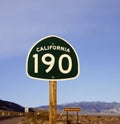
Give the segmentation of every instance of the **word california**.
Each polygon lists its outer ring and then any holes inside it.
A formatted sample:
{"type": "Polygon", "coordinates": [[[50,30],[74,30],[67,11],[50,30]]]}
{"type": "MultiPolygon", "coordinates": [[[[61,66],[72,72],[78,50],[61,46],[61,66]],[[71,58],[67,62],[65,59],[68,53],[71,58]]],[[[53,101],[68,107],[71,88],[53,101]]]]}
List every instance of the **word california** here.
{"type": "Polygon", "coordinates": [[[36,50],[38,52],[50,50],[55,50],[64,51],[70,53],[70,49],[66,47],[62,46],[49,45],[51,46],[47,46],[37,47],[36,50]]]}

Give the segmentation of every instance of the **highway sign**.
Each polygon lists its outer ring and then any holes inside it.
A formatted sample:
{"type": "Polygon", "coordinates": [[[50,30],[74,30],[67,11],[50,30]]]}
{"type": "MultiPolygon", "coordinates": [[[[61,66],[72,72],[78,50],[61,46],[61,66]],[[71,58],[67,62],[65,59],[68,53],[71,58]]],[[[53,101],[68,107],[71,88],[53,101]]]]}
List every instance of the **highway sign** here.
{"type": "Polygon", "coordinates": [[[38,79],[53,80],[62,80],[74,78],[78,76],[80,67],[79,66],[78,56],[77,56],[76,52],[72,46],[65,40],[59,37],[52,35],[54,36],[49,36],[44,38],[40,40],[36,43],[33,45],[28,54],[27,60],[26,63],[26,71],[28,76],[34,78],[38,79]]]}
{"type": "Polygon", "coordinates": [[[82,110],[79,108],[74,108],[76,107],[72,108],[68,107],[69,108],[64,108],[65,113],[66,111],[67,121],[68,124],[68,112],[77,112],[77,117],[76,124],[78,124],[78,112],[82,110]]]}
{"type": "Polygon", "coordinates": [[[80,108],[64,108],[64,111],[68,111],[71,112],[69,111],[75,112],[73,111],[77,112],[81,110],[80,108]]]}

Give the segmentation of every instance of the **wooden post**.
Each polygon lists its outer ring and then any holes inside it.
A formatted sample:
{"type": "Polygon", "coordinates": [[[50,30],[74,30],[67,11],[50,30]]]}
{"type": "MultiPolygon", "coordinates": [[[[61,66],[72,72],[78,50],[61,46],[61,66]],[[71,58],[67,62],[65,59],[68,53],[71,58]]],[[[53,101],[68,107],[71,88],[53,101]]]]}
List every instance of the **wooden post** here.
{"type": "Polygon", "coordinates": [[[49,92],[49,124],[56,124],[57,122],[57,97],[56,92],[57,90],[56,85],[57,81],[50,81],[49,84],[50,91],[49,92]]]}
{"type": "Polygon", "coordinates": [[[66,113],[67,117],[67,122],[66,120],[67,124],[68,124],[68,110],[66,113]]]}
{"type": "Polygon", "coordinates": [[[78,124],[78,111],[77,114],[77,123],[75,124],[78,124]]]}

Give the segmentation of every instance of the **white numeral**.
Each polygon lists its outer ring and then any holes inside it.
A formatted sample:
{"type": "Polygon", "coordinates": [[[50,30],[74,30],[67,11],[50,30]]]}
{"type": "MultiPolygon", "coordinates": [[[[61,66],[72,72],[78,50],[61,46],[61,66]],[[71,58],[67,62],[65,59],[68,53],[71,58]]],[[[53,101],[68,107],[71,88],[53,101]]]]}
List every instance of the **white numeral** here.
{"type": "Polygon", "coordinates": [[[45,70],[48,74],[49,70],[50,72],[53,67],[55,62],[55,57],[51,54],[48,53],[42,56],[42,61],[45,65],[49,65],[49,67],[45,70]],[[50,58],[49,62],[48,60],[47,62],[46,58],[50,58]]]}
{"type": "Polygon", "coordinates": [[[59,60],[59,64],[57,65],[59,65],[59,69],[62,73],[66,74],[70,72],[72,68],[72,60],[70,56],[66,54],[64,54],[60,56],[59,60]],[[67,58],[68,60],[68,64],[69,62],[68,67],[65,71],[63,68],[62,63],[64,58],[67,58]]]}
{"type": "Polygon", "coordinates": [[[34,54],[33,56],[34,60],[34,73],[38,73],[38,54],[34,54]]]}
{"type": "MultiPolygon", "coordinates": [[[[72,69],[72,61],[71,57],[67,54],[64,54],[60,56],[58,60],[58,67],[61,73],[65,74],[69,73],[72,69]],[[68,68],[66,69],[63,68],[63,60],[65,57],[68,61],[68,68]]],[[[44,64],[47,65],[48,65],[48,68],[45,70],[47,74],[48,73],[53,69],[55,62],[55,58],[52,54],[48,53],[46,54],[44,54],[41,59],[44,64]]],[[[38,54],[34,54],[33,56],[34,60],[34,73],[38,73],[38,60],[39,62],[38,58],[38,54]]]]}

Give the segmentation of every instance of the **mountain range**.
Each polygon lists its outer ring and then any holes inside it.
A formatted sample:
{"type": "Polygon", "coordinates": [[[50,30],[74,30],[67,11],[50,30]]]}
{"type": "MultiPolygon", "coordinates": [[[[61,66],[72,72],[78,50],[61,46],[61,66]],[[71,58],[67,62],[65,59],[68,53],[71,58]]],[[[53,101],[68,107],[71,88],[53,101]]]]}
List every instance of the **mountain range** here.
{"type": "MultiPolygon", "coordinates": [[[[68,107],[69,108],[76,108],[76,107],[81,109],[81,112],[79,113],[84,114],[109,114],[120,115],[120,103],[114,102],[110,103],[104,102],[74,102],[72,103],[68,103],[60,105],[57,106],[58,111],[64,111],[64,108],[68,107]]],[[[47,109],[48,109],[48,106],[41,106],[38,108],[47,109]]]]}
{"type": "MultiPolygon", "coordinates": [[[[73,103],[69,103],[58,105],[57,104],[57,108],[58,112],[64,112],[64,108],[68,107],[69,108],[76,108],[76,107],[81,109],[80,113],[83,114],[107,114],[120,115],[120,103],[114,102],[110,103],[104,102],[71,102],[73,103]]],[[[23,112],[25,111],[25,107],[22,106],[13,102],[5,101],[4,100],[0,100],[0,110],[11,111],[19,112],[23,112]]],[[[33,111],[37,109],[47,109],[48,111],[49,106],[47,105],[45,106],[40,106],[35,108],[31,108],[28,110],[33,111]]]]}

